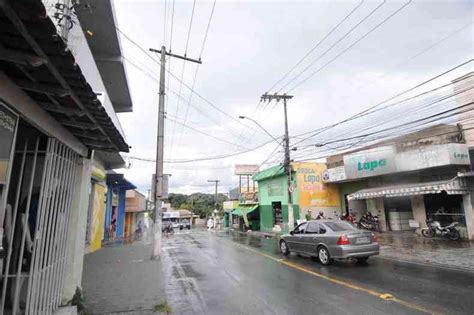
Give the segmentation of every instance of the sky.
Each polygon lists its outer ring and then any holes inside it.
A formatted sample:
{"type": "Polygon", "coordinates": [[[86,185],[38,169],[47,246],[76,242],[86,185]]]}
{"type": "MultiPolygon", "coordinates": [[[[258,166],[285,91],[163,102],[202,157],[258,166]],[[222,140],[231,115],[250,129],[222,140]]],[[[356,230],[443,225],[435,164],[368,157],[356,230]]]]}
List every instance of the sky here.
{"type": "MultiPolygon", "coordinates": [[[[282,148],[249,120],[237,119],[242,115],[251,117],[277,138],[284,134],[283,103],[260,103],[260,96],[266,92],[289,92],[294,97],[287,102],[290,137],[338,122],[472,58],[473,54],[473,1],[308,1],[216,1],[212,16],[213,1],[176,1],[114,0],[118,27],[122,33],[121,40],[133,103],[133,113],[121,113],[119,117],[131,150],[129,156],[154,160],[156,152],[159,65],[139,49],[159,48],[164,45],[174,53],[203,61],[201,65],[173,58],[166,61],[167,68],[173,75],[167,75],[165,137],[165,173],[170,173],[170,192],[213,192],[215,186],[208,179],[220,179],[219,191],[224,193],[239,183],[233,169],[235,164],[256,164],[265,167],[282,162],[282,148]],[[249,151],[229,158],[176,164],[180,160],[198,159],[242,152],[249,151]],[[289,75],[285,76],[310,50],[311,52],[289,75]],[[297,75],[307,67],[307,72],[297,75]],[[204,43],[207,26],[209,30],[204,43]]],[[[121,171],[143,192],[149,190],[154,163],[129,158],[130,167],[121,171]]],[[[472,62],[432,82],[430,86],[438,86],[473,70],[472,62]]],[[[355,131],[347,127],[332,132],[339,135],[350,134],[355,131]]],[[[380,119],[389,119],[393,113],[380,112],[380,119]]],[[[314,156],[297,153],[295,159],[311,158],[314,156]]],[[[351,127],[361,129],[365,122],[359,122],[351,127]]],[[[295,143],[301,138],[295,137],[290,142],[295,143]]]]}

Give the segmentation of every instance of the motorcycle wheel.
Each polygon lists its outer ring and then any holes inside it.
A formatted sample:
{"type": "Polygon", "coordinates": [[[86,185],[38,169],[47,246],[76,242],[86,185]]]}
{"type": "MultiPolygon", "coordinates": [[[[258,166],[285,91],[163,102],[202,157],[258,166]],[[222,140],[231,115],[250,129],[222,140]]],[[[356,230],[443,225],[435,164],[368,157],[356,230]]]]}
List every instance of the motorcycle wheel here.
{"type": "Polygon", "coordinates": [[[435,232],[431,229],[425,228],[427,229],[422,229],[421,233],[422,233],[423,236],[427,238],[431,238],[435,236],[435,232]]]}
{"type": "Polygon", "coordinates": [[[460,238],[460,234],[458,230],[454,229],[452,230],[448,233],[448,235],[449,239],[455,241],[459,240],[460,238]]]}

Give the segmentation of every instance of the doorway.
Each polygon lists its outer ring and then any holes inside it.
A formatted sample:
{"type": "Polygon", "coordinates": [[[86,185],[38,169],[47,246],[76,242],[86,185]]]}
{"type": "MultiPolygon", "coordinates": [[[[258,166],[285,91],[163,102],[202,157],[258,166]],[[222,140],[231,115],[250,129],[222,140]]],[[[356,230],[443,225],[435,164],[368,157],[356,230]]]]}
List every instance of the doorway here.
{"type": "Polygon", "coordinates": [[[281,202],[272,202],[273,215],[274,221],[274,225],[279,225],[281,228],[283,224],[282,207],[281,202]]]}

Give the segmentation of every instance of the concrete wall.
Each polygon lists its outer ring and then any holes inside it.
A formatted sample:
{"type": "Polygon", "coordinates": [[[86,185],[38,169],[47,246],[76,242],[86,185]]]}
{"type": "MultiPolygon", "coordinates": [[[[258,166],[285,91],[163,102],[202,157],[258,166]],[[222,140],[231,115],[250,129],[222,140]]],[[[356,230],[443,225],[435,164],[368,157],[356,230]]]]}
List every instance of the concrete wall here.
{"type": "Polygon", "coordinates": [[[63,304],[71,300],[77,287],[81,287],[83,266],[83,261],[85,250],[85,239],[87,219],[87,214],[89,202],[89,195],[92,161],[87,159],[81,159],[80,164],[77,169],[76,177],[74,185],[75,188],[72,205],[73,209],[69,224],[68,233],[68,249],[66,265],[66,276],[62,298],[63,304]]]}
{"type": "Polygon", "coordinates": [[[107,113],[112,120],[115,126],[124,137],[124,133],[114,108],[110,100],[93,56],[79,22],[76,18],[75,21],[78,23],[70,31],[68,39],[68,47],[71,51],[80,67],[83,74],[89,84],[90,84],[95,93],[103,93],[98,98],[101,102],[107,113]]]}
{"type": "Polygon", "coordinates": [[[421,228],[427,227],[426,226],[426,210],[424,200],[424,196],[422,195],[418,195],[416,196],[412,196],[411,199],[412,208],[414,220],[418,222],[420,226],[417,230],[417,233],[421,233],[421,228]]]}
{"type": "Polygon", "coordinates": [[[472,189],[470,194],[463,195],[463,199],[465,216],[467,232],[467,238],[470,240],[474,240],[474,203],[473,192],[472,189]]]}
{"type": "MultiPolygon", "coordinates": [[[[367,188],[367,180],[359,180],[361,181],[348,182],[339,184],[340,206],[343,215],[346,208],[345,194],[347,195],[363,189],[367,188]]],[[[365,213],[366,209],[365,201],[350,201],[349,206],[350,209],[354,210],[354,212],[360,212],[365,213]]]]}

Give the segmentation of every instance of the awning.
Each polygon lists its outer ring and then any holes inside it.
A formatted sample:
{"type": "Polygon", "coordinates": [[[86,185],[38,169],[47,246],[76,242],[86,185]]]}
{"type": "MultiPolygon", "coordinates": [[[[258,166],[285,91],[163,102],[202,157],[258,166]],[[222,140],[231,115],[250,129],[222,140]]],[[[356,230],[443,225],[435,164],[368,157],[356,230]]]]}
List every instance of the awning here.
{"type": "Polygon", "coordinates": [[[254,205],[252,206],[242,206],[238,208],[237,208],[231,213],[232,215],[243,216],[243,214],[249,215],[247,214],[249,214],[258,208],[258,205],[254,205]]]}
{"type": "Polygon", "coordinates": [[[0,2],[0,70],[42,108],[76,137],[79,141],[90,149],[117,152],[121,151],[128,152],[129,148],[122,134],[117,128],[84,76],[68,46],[59,35],[53,21],[47,16],[45,7],[41,0],[5,0],[0,2]]]}
{"type": "Polygon", "coordinates": [[[356,200],[369,199],[383,197],[394,197],[418,195],[431,194],[438,194],[444,191],[449,195],[460,195],[469,193],[468,187],[466,182],[464,179],[456,177],[456,178],[449,180],[420,183],[381,187],[365,189],[356,192],[347,196],[348,200],[356,200]]]}
{"type": "Polygon", "coordinates": [[[111,173],[110,173],[106,175],[106,181],[107,185],[110,185],[115,188],[119,188],[127,190],[136,189],[136,186],[125,178],[123,174],[111,173]]]}

